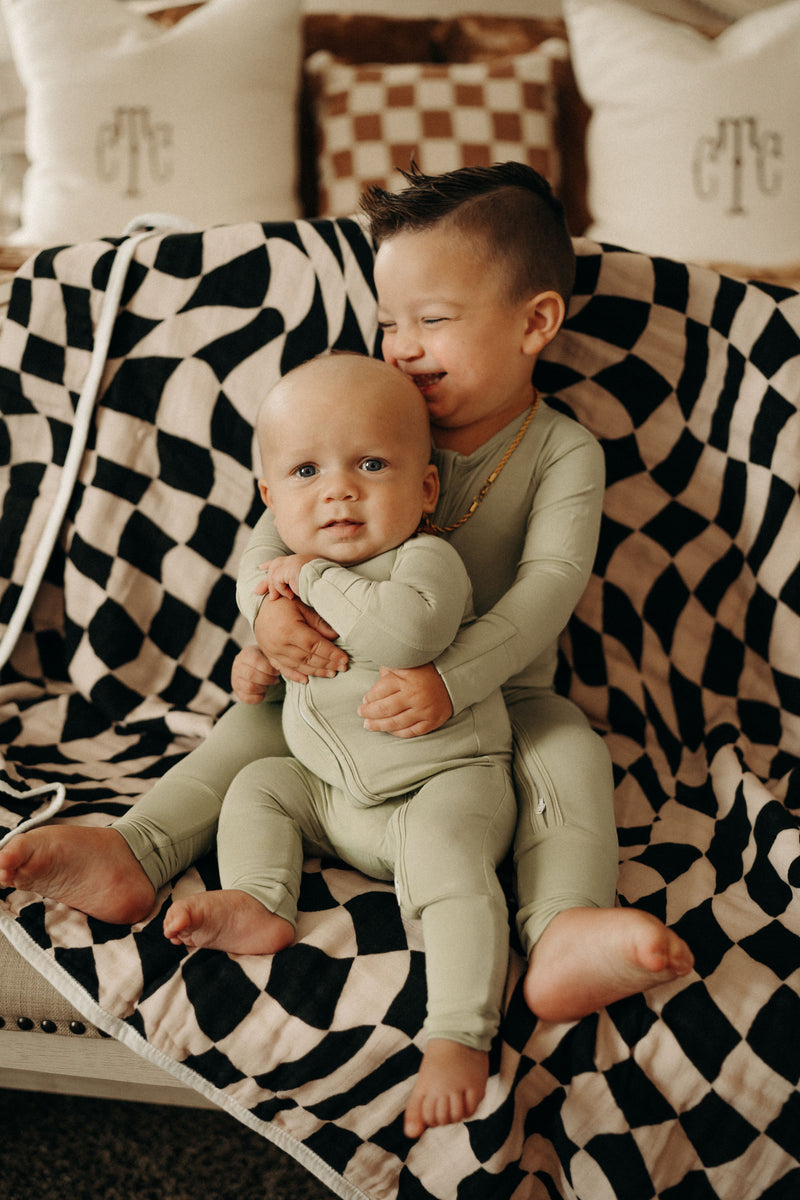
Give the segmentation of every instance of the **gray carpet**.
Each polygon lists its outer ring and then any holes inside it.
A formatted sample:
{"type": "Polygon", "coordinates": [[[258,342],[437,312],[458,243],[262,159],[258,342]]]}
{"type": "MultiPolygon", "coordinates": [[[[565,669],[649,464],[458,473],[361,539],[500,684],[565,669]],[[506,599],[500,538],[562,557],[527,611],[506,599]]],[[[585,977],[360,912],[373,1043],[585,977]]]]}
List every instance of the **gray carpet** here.
{"type": "Polygon", "coordinates": [[[60,1200],[73,1196],[85,1200],[331,1200],[333,1193],[280,1150],[223,1112],[0,1090],[0,1197],[4,1200],[60,1200]]]}

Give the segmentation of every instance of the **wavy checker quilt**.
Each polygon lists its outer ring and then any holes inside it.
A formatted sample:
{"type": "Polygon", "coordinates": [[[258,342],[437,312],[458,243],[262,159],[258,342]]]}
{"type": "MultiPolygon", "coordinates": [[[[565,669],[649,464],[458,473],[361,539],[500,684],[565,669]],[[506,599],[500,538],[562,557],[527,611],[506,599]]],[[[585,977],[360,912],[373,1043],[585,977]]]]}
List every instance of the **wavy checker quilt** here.
{"type": "MultiPolygon", "coordinates": [[[[606,507],[595,572],[562,642],[560,681],[606,738],[615,766],[621,859],[619,900],[657,913],[689,939],[697,959],[691,976],[568,1025],[535,1022],[521,999],[521,957],[511,951],[503,1026],[493,1049],[489,1092],[474,1120],[406,1141],[400,1118],[420,1056],[425,974],[419,928],[401,920],[393,891],[333,861],[307,861],[298,942],[273,960],[172,947],[162,936],[162,917],[173,893],[217,885],[214,858],[203,860],[162,892],[149,919],[134,928],[110,926],[31,894],[0,890],[0,931],[94,1022],[287,1149],[345,1200],[789,1200],[800,1189],[800,845],[798,838],[800,723],[800,295],[581,240],[578,281],[565,329],[536,368],[539,388],[601,438],[609,468],[606,507]]],[[[356,222],[343,220],[231,227],[153,237],[140,244],[130,268],[76,487],[29,619],[3,676],[0,694],[0,823],[5,833],[62,801],[56,820],[107,824],[201,738],[229,702],[230,660],[250,636],[234,605],[235,566],[260,508],[253,478],[253,418],[262,392],[287,368],[331,346],[377,352],[371,245],[356,222]]],[[[0,340],[0,624],[9,621],[56,495],[116,243],[107,241],[43,252],[22,268],[0,340]]]]}

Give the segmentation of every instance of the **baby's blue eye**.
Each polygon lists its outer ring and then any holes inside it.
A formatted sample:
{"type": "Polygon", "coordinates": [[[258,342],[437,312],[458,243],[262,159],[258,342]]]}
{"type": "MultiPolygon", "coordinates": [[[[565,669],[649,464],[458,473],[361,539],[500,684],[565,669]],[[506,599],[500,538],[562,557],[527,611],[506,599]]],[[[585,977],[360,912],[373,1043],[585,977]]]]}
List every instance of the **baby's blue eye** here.
{"type": "Polygon", "coordinates": [[[295,470],[294,474],[301,479],[308,479],[313,477],[317,472],[316,467],[312,464],[304,464],[295,470]]]}
{"type": "Polygon", "coordinates": [[[385,465],[382,459],[375,458],[370,458],[362,461],[362,469],[367,472],[376,473],[382,470],[385,465]]]}

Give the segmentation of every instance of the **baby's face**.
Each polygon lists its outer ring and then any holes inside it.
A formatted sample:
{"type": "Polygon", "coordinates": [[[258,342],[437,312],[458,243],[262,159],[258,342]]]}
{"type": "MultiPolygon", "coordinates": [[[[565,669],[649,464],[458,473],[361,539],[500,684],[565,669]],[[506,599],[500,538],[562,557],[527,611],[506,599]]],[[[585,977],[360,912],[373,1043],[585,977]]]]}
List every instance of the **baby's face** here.
{"type": "Polygon", "coordinates": [[[417,531],[423,512],[433,512],[439,490],[435,468],[429,463],[429,435],[424,408],[409,381],[384,364],[342,355],[311,363],[283,381],[261,437],[264,477],[260,483],[262,497],[273,513],[279,534],[292,551],[351,566],[399,545],[417,531]]]}

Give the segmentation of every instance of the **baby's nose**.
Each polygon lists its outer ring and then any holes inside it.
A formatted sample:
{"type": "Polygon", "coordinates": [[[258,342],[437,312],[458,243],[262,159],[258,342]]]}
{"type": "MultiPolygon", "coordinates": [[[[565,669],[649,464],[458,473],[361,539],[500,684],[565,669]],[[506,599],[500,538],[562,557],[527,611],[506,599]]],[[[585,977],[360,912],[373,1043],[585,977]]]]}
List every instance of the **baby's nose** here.
{"type": "Polygon", "coordinates": [[[335,500],[345,498],[354,498],[357,494],[358,488],[356,479],[352,472],[342,470],[330,474],[327,481],[326,498],[330,500],[335,500]]]}

